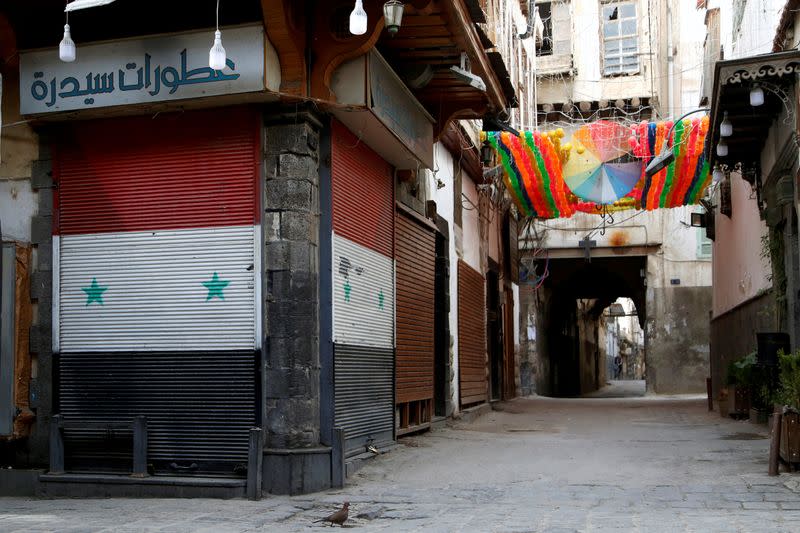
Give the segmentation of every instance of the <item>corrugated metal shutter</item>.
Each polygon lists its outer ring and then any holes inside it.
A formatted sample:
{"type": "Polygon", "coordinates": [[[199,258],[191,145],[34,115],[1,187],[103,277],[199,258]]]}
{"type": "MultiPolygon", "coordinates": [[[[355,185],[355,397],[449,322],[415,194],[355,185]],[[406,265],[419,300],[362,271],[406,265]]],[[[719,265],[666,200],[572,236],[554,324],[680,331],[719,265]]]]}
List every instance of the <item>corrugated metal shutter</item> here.
{"type": "Polygon", "coordinates": [[[242,475],[247,459],[248,429],[257,423],[257,369],[259,277],[258,175],[259,124],[256,110],[227,109],[223,110],[74,123],[66,126],[58,137],[54,166],[58,194],[55,200],[54,266],[58,313],[53,322],[59,352],[57,408],[70,426],[66,433],[67,460],[74,468],[119,469],[130,461],[130,437],[101,427],[105,424],[129,423],[137,414],[147,417],[149,434],[148,460],[158,473],[177,475],[203,473],[242,475]]]}
{"type": "Polygon", "coordinates": [[[367,248],[352,242],[338,235],[333,236],[334,323],[334,342],[339,344],[368,347],[378,347],[392,350],[394,346],[394,267],[393,260],[367,248]]]}
{"type": "Polygon", "coordinates": [[[259,134],[256,111],[244,109],[227,109],[223,111],[209,111],[142,117],[133,117],[74,123],[63,127],[55,147],[54,174],[59,189],[56,200],[55,233],[60,235],[152,230],[254,225],[258,221],[257,194],[259,134]]]}
{"type": "Polygon", "coordinates": [[[60,352],[93,351],[218,350],[253,349],[256,341],[255,309],[254,230],[252,226],[207,228],[192,230],[108,233],[61,236],[60,241],[60,352]],[[216,273],[219,283],[226,285],[215,292],[205,285],[211,283],[216,273]],[[94,284],[103,291],[94,298],[88,293],[94,284]]]}
{"type": "Polygon", "coordinates": [[[139,415],[146,416],[148,431],[148,460],[160,474],[233,474],[247,464],[249,429],[256,424],[256,354],[252,350],[225,353],[223,358],[218,352],[94,353],[61,354],[59,360],[58,407],[66,421],[92,423],[92,427],[65,430],[65,446],[69,469],[109,469],[131,472],[131,432],[101,429],[96,425],[127,422],[139,415]]]}
{"type": "Polygon", "coordinates": [[[433,398],[434,357],[434,328],[435,232],[399,213],[396,219],[397,305],[397,361],[396,365],[397,403],[402,403],[433,398]]]}
{"type": "Polygon", "coordinates": [[[251,112],[239,109],[152,118],[137,117],[76,124],[64,131],[56,152],[57,206],[59,313],[57,324],[59,351],[202,350],[251,349],[257,345],[256,258],[256,195],[258,131],[251,112]]]}
{"type": "Polygon", "coordinates": [[[336,390],[335,413],[337,424],[345,429],[345,449],[348,455],[365,451],[366,445],[373,445],[379,448],[393,441],[394,388],[393,384],[394,352],[392,348],[361,347],[335,344],[335,363],[336,390]]]}
{"type": "Polygon", "coordinates": [[[458,313],[460,402],[461,406],[488,401],[488,385],[487,366],[486,333],[485,282],[483,275],[469,267],[463,260],[458,262],[458,313]]]}
{"type": "Polygon", "coordinates": [[[382,446],[394,439],[394,306],[395,299],[393,245],[394,218],[393,175],[389,165],[341,124],[334,120],[332,126],[333,279],[335,424],[345,430],[345,451],[349,455],[365,452],[368,445],[382,446]]]}
{"type": "Polygon", "coordinates": [[[339,235],[389,257],[393,257],[394,180],[390,165],[339,122],[334,120],[332,126],[333,230],[339,235]]]}

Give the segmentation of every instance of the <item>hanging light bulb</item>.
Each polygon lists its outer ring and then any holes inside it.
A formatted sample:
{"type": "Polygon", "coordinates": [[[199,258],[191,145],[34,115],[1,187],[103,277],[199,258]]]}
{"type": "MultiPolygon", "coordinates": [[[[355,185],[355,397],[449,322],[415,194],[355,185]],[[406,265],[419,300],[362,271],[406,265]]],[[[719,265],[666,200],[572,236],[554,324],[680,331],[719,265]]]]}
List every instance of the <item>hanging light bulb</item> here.
{"type": "Polygon", "coordinates": [[[712,177],[713,183],[717,183],[721,182],[724,178],[724,173],[722,169],[719,165],[715,165],[714,169],[713,170],[712,177]]]}
{"type": "Polygon", "coordinates": [[[209,52],[209,66],[214,70],[223,70],[226,65],[226,53],[221,41],[221,32],[216,29],[215,34],[214,43],[209,52]]]}
{"type": "Polygon", "coordinates": [[[733,127],[731,122],[728,118],[728,111],[724,112],[723,120],[720,125],[720,136],[725,137],[730,137],[733,133],[733,127]]]}
{"type": "Polygon", "coordinates": [[[356,0],[354,8],[350,15],[349,24],[350,32],[355,35],[363,35],[367,30],[367,14],[362,5],[362,0],[356,0]]]}
{"type": "Polygon", "coordinates": [[[69,24],[65,24],[64,29],[64,35],[62,40],[59,45],[59,57],[61,61],[68,62],[74,62],[76,59],[76,46],[71,37],[69,24]]]}
{"type": "Polygon", "coordinates": [[[728,146],[724,139],[721,139],[718,143],[716,147],[716,150],[717,156],[722,157],[727,157],[728,155],[728,146]]]}
{"type": "Polygon", "coordinates": [[[750,92],[749,98],[750,100],[750,105],[754,107],[760,106],[764,104],[764,93],[762,88],[758,84],[754,84],[750,92]]]}
{"type": "Polygon", "coordinates": [[[219,0],[217,0],[216,13],[216,28],[213,46],[212,47],[209,52],[209,67],[216,71],[225,69],[226,63],[226,53],[221,40],[221,33],[219,29],[219,0]]]}

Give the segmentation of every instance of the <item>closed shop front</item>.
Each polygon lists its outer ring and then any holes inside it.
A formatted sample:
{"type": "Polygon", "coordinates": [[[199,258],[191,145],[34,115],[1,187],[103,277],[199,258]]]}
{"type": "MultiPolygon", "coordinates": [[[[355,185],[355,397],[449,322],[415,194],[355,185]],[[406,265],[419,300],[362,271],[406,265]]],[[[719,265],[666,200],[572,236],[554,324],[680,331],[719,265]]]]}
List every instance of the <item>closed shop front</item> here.
{"type": "Polygon", "coordinates": [[[399,432],[403,433],[423,428],[430,425],[432,415],[434,391],[434,353],[436,238],[435,230],[420,216],[416,216],[403,209],[397,214],[396,223],[397,296],[397,349],[396,388],[399,432]]]}
{"type": "Polygon", "coordinates": [[[99,467],[112,470],[129,468],[131,439],[125,430],[109,430],[110,425],[129,422],[134,416],[145,415],[148,429],[148,461],[157,473],[176,474],[213,473],[235,476],[247,462],[248,429],[257,424],[257,373],[260,342],[260,235],[258,199],[259,121],[256,110],[230,109],[82,122],[61,128],[54,148],[54,176],[57,182],[54,223],[54,349],[59,354],[57,408],[69,424],[64,432],[68,468],[99,467]]]}
{"type": "Polygon", "coordinates": [[[460,403],[462,407],[487,401],[488,397],[487,351],[486,334],[485,280],[483,276],[464,262],[459,260],[458,267],[458,321],[459,343],[459,389],[460,403]]]}
{"type": "Polygon", "coordinates": [[[340,123],[334,120],[332,128],[332,162],[333,242],[332,246],[335,425],[345,430],[345,454],[350,455],[366,452],[368,446],[382,447],[394,440],[394,333],[395,290],[393,250],[394,216],[393,173],[390,165],[340,123]]]}

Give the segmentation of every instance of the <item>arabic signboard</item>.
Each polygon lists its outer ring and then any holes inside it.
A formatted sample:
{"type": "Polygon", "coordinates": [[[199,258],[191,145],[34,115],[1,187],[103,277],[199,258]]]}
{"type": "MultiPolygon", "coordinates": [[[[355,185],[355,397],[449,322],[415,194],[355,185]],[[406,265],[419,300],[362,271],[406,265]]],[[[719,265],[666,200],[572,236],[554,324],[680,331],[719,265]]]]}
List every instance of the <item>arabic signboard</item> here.
{"type": "Polygon", "coordinates": [[[76,61],[68,64],[59,60],[57,49],[21,52],[21,112],[25,115],[174,100],[260,91],[265,90],[264,73],[264,40],[263,27],[259,25],[228,29],[223,32],[223,41],[227,54],[226,69],[217,72],[208,67],[208,54],[213,41],[213,32],[207,31],[79,46],[76,61]]]}

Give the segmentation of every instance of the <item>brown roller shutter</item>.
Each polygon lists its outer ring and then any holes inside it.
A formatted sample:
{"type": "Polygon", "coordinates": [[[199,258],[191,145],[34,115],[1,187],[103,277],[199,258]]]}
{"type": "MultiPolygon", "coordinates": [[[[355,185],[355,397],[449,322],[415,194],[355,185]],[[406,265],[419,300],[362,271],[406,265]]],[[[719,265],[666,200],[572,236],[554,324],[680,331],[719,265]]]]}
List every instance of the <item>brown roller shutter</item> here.
{"type": "Polygon", "coordinates": [[[460,402],[461,406],[488,401],[488,391],[485,308],[485,281],[483,276],[460,260],[458,266],[458,317],[460,402]]]}
{"type": "Polygon", "coordinates": [[[406,405],[401,408],[400,427],[420,425],[429,422],[433,393],[434,369],[434,321],[435,235],[433,230],[399,213],[396,218],[396,276],[397,280],[396,341],[396,404],[418,402],[411,406],[406,405]]]}

